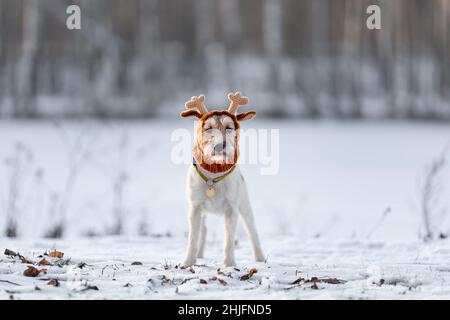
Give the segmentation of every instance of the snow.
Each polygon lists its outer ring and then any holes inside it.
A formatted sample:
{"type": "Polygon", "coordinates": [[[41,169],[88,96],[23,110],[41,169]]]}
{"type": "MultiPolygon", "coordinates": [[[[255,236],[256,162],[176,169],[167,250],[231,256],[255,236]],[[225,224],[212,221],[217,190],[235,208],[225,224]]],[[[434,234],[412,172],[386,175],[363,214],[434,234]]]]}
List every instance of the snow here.
{"type": "Polygon", "coordinates": [[[210,299],[450,299],[450,268],[448,264],[450,257],[449,240],[432,243],[400,242],[387,243],[371,241],[341,240],[332,242],[316,239],[301,241],[294,237],[279,237],[264,240],[268,258],[267,263],[252,262],[248,242],[239,242],[237,250],[237,268],[224,268],[221,262],[221,244],[217,242],[208,242],[207,258],[199,260],[193,271],[176,267],[181,260],[186,241],[185,237],[171,238],[107,237],[89,239],[85,238],[66,240],[21,240],[1,239],[1,244],[13,250],[21,249],[21,254],[30,259],[53,249],[64,251],[71,264],[60,267],[46,267],[49,272],[32,279],[21,274],[27,265],[3,255],[0,261],[0,299],[210,299]],[[336,278],[346,282],[339,284],[317,282],[318,289],[311,288],[311,283],[292,284],[297,278],[310,279],[315,276],[319,279],[336,278]],[[259,271],[248,280],[241,281],[240,277],[248,272],[251,267],[259,271]],[[50,279],[60,279],[60,287],[55,287],[47,284],[50,279]],[[76,266],[82,261],[87,265],[81,269],[76,266]],[[213,277],[223,280],[227,283],[222,284],[213,277]],[[137,260],[143,265],[131,265],[137,260]],[[200,283],[200,279],[207,280],[205,284],[200,283]],[[95,286],[98,290],[85,288],[95,286]],[[15,284],[1,282],[7,280],[15,284]]]}
{"type": "MultiPolygon", "coordinates": [[[[192,123],[183,119],[172,121],[162,119],[153,121],[110,123],[80,122],[63,123],[63,132],[49,122],[0,122],[0,231],[5,229],[10,180],[10,172],[3,160],[13,154],[17,141],[30,148],[33,161],[21,177],[17,216],[19,238],[0,238],[0,250],[11,249],[30,259],[52,249],[62,250],[71,261],[67,266],[48,268],[48,273],[31,279],[22,275],[27,265],[6,256],[0,256],[0,299],[59,299],[63,298],[84,299],[201,299],[318,299],[450,299],[449,239],[422,243],[418,237],[421,225],[418,186],[426,165],[436,157],[450,140],[450,126],[441,124],[390,122],[267,121],[259,119],[243,124],[243,128],[280,129],[279,173],[272,175],[261,175],[264,164],[247,164],[243,153],[241,169],[246,178],[262,244],[268,258],[266,263],[252,262],[250,247],[243,228],[239,227],[236,257],[238,270],[222,266],[222,218],[215,216],[208,217],[208,240],[205,257],[193,271],[174,267],[182,261],[186,242],[187,226],[184,181],[190,158],[189,152],[185,164],[176,164],[171,159],[174,143],[170,136],[175,129],[193,130],[192,123]],[[85,131],[89,156],[80,164],[66,216],[52,210],[52,197],[61,197],[70,165],[62,132],[73,142],[85,131]],[[60,219],[65,220],[66,232],[64,239],[43,239],[44,233],[60,219]],[[122,209],[123,235],[114,237],[108,234],[115,221],[113,212],[118,203],[122,209]],[[337,278],[346,282],[340,285],[317,281],[318,290],[309,282],[291,285],[299,277],[337,278]],[[114,182],[121,171],[127,177],[120,203],[114,193],[114,182]],[[259,271],[247,281],[240,281],[240,277],[254,267],[259,271]],[[60,278],[60,288],[46,285],[50,278],[60,278]],[[39,168],[43,180],[38,185],[35,178],[39,168]],[[210,278],[215,276],[226,281],[226,286],[210,278]],[[76,267],[81,261],[88,264],[82,270],[76,267]],[[218,268],[230,276],[217,274],[218,268]],[[119,149],[125,135],[127,143],[119,149]],[[138,260],[144,265],[130,265],[138,260]],[[199,279],[207,280],[207,284],[201,284],[199,279]],[[93,233],[97,237],[84,237],[93,233]]],[[[437,221],[438,232],[449,233],[450,218],[437,221]]],[[[442,181],[449,181],[450,172],[447,166],[442,181]]]]}

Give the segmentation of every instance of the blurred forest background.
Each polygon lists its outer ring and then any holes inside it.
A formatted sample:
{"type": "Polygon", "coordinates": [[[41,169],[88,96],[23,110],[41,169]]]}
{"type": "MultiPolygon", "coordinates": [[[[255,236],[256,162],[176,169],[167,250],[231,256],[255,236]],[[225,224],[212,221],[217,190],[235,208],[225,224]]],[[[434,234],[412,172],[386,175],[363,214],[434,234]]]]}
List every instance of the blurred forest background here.
{"type": "MultiPolygon", "coordinates": [[[[239,90],[250,98],[250,107],[258,111],[258,119],[251,128],[282,128],[280,173],[271,177],[258,174],[261,163],[244,167],[251,177],[255,211],[266,232],[325,234],[321,226],[334,225],[334,213],[341,222],[334,235],[346,235],[376,224],[384,207],[395,207],[385,235],[415,234],[410,206],[401,199],[416,199],[421,239],[431,239],[450,234],[441,216],[448,217],[447,200],[441,181],[449,181],[445,167],[448,151],[449,126],[437,122],[450,121],[450,0],[81,0],[0,0],[0,236],[43,236],[55,238],[74,235],[134,234],[162,236],[186,232],[183,176],[191,160],[190,149],[185,166],[171,161],[174,128],[192,129],[192,123],[177,116],[190,96],[204,93],[210,108],[227,106],[227,92],[239,90]],[[66,28],[67,7],[73,3],[81,7],[81,31],[66,28]],[[381,7],[381,30],[369,30],[366,25],[368,6],[374,4],[381,7]],[[331,121],[325,127],[299,119],[402,119],[398,121],[357,122],[331,121]],[[438,153],[416,188],[415,174],[438,153]],[[305,228],[311,216],[315,221],[305,228]],[[435,121],[426,126],[422,120],[435,121]],[[127,119],[147,119],[141,122],[127,119]]],[[[267,138],[262,135],[258,137],[261,158],[267,138]]]]}
{"type": "Polygon", "coordinates": [[[261,114],[280,117],[389,118],[450,120],[450,0],[291,0],[94,0],[61,1],[51,0],[0,0],[0,118],[78,117],[111,117],[132,118],[153,117],[178,112],[187,98],[198,93],[206,93],[209,105],[223,106],[226,102],[226,91],[240,90],[250,97],[261,114]],[[81,7],[81,30],[67,30],[66,25],[66,7],[74,3],[81,7]],[[367,7],[374,3],[381,7],[382,30],[367,30],[367,7]]]}

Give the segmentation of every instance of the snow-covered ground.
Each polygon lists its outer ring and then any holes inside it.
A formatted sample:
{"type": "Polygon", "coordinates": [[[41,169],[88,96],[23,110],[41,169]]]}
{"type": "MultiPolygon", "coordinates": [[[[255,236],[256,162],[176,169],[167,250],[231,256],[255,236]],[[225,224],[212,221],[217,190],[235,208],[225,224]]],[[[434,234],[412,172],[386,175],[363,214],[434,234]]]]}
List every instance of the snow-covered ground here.
{"type": "MultiPolygon", "coordinates": [[[[426,165],[439,155],[450,138],[450,126],[437,124],[384,122],[335,122],[271,121],[257,120],[243,124],[243,128],[279,129],[279,172],[274,175],[260,175],[262,163],[240,165],[246,178],[259,232],[268,258],[267,263],[254,263],[250,258],[250,250],[243,228],[239,229],[236,257],[239,271],[229,268],[218,274],[222,259],[222,222],[220,217],[212,216],[207,221],[209,229],[206,259],[192,271],[175,267],[182,260],[187,231],[184,181],[190,154],[185,165],[172,162],[172,152],[176,142],[170,140],[176,128],[193,129],[191,122],[181,119],[177,121],[158,120],[143,122],[100,124],[66,123],[59,127],[47,122],[0,122],[0,229],[3,234],[13,202],[20,239],[0,238],[0,250],[11,249],[36,262],[45,250],[58,249],[71,259],[69,265],[47,267],[48,273],[31,279],[22,275],[26,265],[6,256],[0,257],[0,298],[120,298],[301,298],[450,298],[450,241],[438,240],[423,244],[419,239],[421,224],[419,187],[426,165]],[[32,155],[18,177],[18,191],[11,202],[12,170],[8,160],[15,157],[18,143],[32,155]],[[65,238],[61,240],[43,239],[44,234],[62,219],[65,226],[65,238]],[[123,236],[115,237],[107,235],[117,220],[117,207],[122,218],[123,236]],[[80,161],[71,180],[69,155],[72,145],[80,146],[72,148],[80,161]],[[307,279],[318,277],[317,290],[312,282],[290,284],[300,277],[307,279]],[[241,282],[240,277],[254,267],[259,271],[248,280],[241,282]],[[60,287],[47,286],[48,278],[60,277],[60,287]],[[328,278],[346,281],[338,284],[322,282],[328,278]],[[215,276],[226,281],[226,285],[211,279],[215,276]],[[88,265],[77,271],[79,261],[88,265]],[[97,235],[91,238],[81,237],[86,234],[97,235]],[[130,265],[139,260],[143,265],[130,265]]],[[[436,232],[448,233],[450,229],[449,213],[435,220],[436,232]]],[[[450,179],[448,166],[441,176],[444,183],[450,179]]],[[[442,208],[447,203],[449,188],[443,191],[442,208]]]]}
{"type": "Polygon", "coordinates": [[[236,268],[222,268],[221,244],[217,242],[208,243],[206,258],[200,260],[192,270],[176,268],[181,259],[185,245],[185,238],[99,238],[64,241],[42,240],[16,240],[2,239],[1,244],[12,250],[22,249],[20,253],[32,262],[38,262],[42,253],[56,249],[65,253],[64,258],[71,258],[67,265],[37,267],[47,269],[47,273],[41,273],[37,278],[25,277],[22,273],[28,266],[18,260],[4,256],[0,258],[0,299],[68,299],[259,299],[450,299],[450,241],[445,240],[431,244],[349,240],[333,241],[314,239],[301,241],[297,238],[281,236],[264,240],[268,258],[266,263],[255,263],[250,258],[250,249],[247,242],[238,242],[236,268]],[[254,267],[258,271],[247,280],[239,279],[254,267]],[[52,279],[59,279],[59,287],[47,284],[52,279]],[[314,276],[318,279],[315,284],[310,281],[314,276]],[[140,261],[143,265],[131,265],[140,261]]]}

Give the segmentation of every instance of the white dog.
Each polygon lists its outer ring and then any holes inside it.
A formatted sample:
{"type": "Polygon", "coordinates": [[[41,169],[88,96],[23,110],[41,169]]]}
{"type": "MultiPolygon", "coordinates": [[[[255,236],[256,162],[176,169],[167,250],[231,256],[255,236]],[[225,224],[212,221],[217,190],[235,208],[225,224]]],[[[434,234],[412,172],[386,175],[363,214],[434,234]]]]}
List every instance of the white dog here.
{"type": "Polygon", "coordinates": [[[254,257],[256,261],[264,261],[264,256],[260,244],[254,222],[245,181],[236,164],[239,156],[239,122],[251,119],[257,114],[253,111],[239,114],[235,114],[239,107],[248,103],[248,99],[237,94],[230,94],[228,96],[231,105],[225,110],[208,112],[204,104],[204,96],[194,97],[185,104],[186,110],[180,114],[183,118],[193,116],[199,119],[196,129],[195,145],[193,155],[193,165],[188,172],[187,181],[187,195],[189,203],[188,219],[189,223],[189,236],[186,256],[184,264],[188,266],[194,265],[197,257],[202,259],[204,252],[205,241],[206,235],[205,214],[209,212],[223,214],[225,222],[224,261],[225,266],[235,266],[234,248],[235,234],[238,217],[242,218],[248,232],[253,248],[254,257]]]}

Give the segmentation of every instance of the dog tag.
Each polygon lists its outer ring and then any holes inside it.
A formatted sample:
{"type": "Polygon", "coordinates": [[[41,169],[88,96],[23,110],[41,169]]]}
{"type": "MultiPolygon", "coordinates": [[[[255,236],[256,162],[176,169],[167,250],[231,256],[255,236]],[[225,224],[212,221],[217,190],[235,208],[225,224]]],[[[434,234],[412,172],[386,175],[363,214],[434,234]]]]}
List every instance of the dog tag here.
{"type": "Polygon", "coordinates": [[[212,198],[215,194],[215,190],[212,188],[208,188],[206,191],[206,195],[210,198],[212,198]]]}

